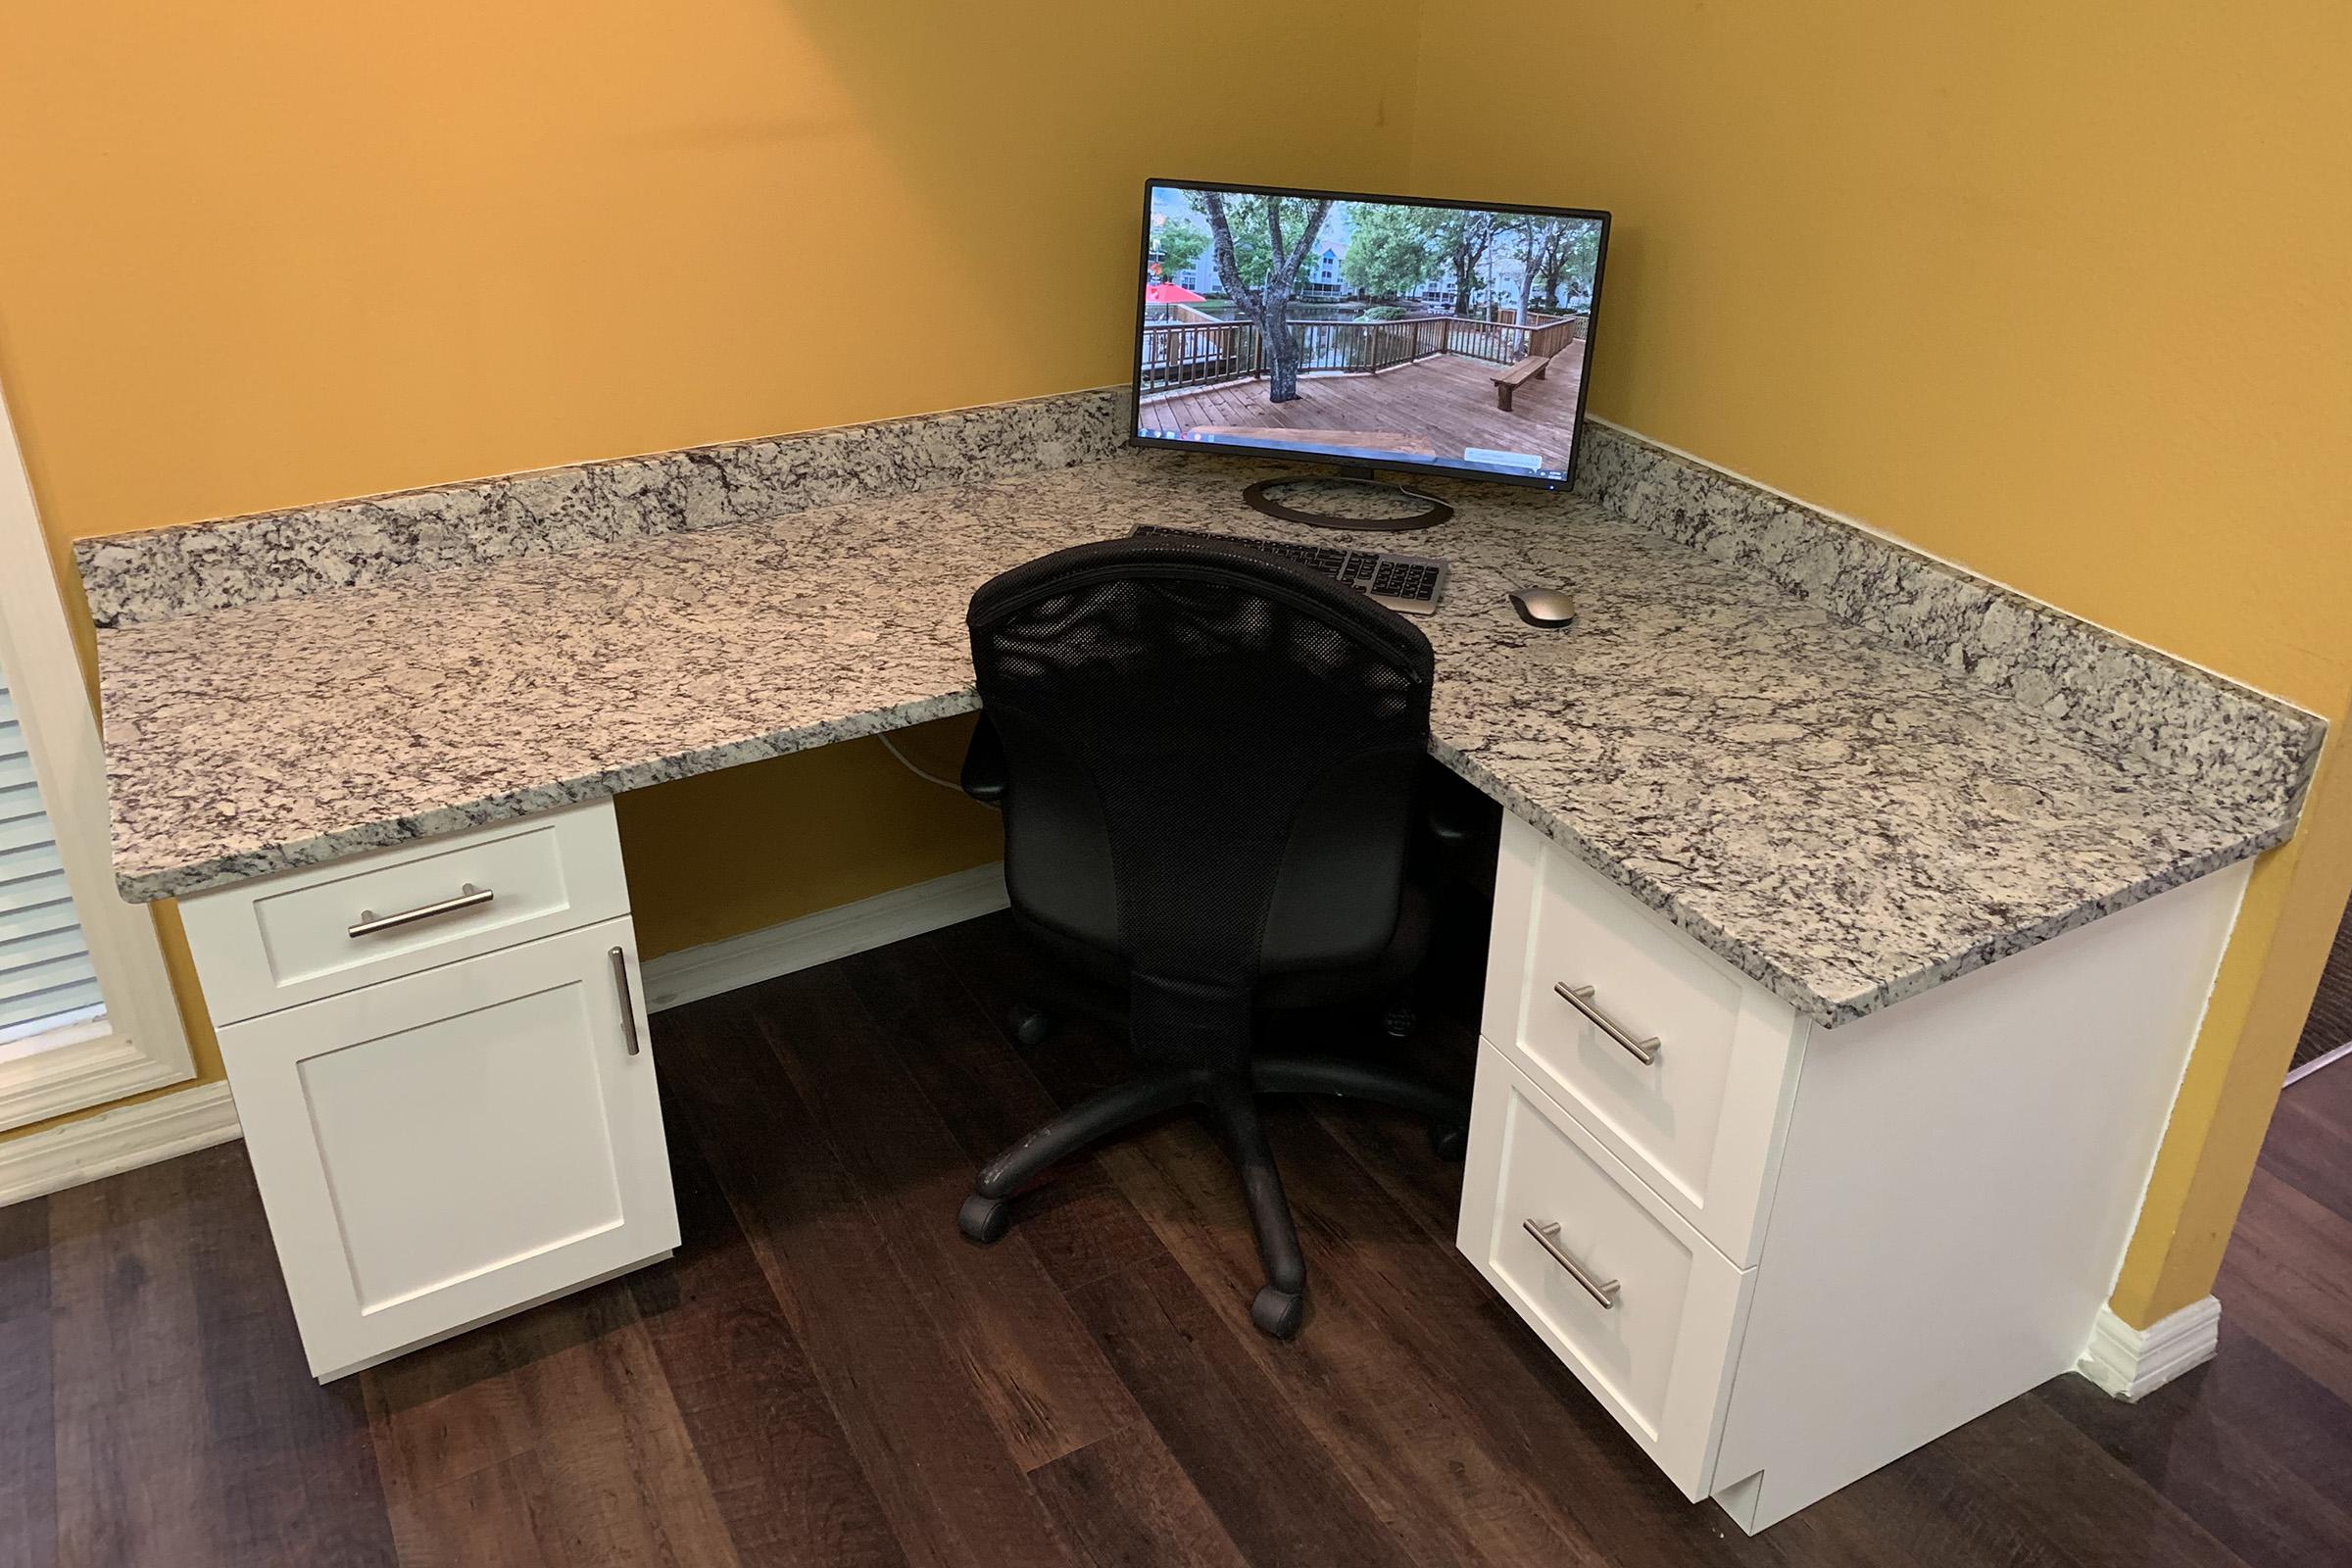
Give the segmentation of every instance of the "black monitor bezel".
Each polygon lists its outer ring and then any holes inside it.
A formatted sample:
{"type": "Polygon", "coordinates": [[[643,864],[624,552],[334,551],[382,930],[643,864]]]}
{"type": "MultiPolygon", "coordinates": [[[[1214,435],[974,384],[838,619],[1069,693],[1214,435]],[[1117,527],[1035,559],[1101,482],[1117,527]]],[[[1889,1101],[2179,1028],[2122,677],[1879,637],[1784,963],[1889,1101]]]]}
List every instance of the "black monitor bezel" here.
{"type": "Polygon", "coordinates": [[[1362,468],[1366,466],[1478,481],[1487,481],[1558,492],[1572,487],[1581,459],[1593,346],[1596,337],[1612,217],[1606,210],[1250,184],[1152,176],[1144,182],[1135,281],[1136,315],[1130,354],[1130,444],[1141,447],[1362,468]],[[1201,442],[1144,435],[1141,420],[1141,369],[1147,307],[1142,281],[1150,265],[1152,190],[1161,185],[1232,194],[1435,207],[1598,220],[1600,226],[1570,448],[1565,477],[1515,474],[1468,467],[1453,463],[1401,457],[1368,460],[1316,452],[1294,445],[1256,444],[1240,441],[1201,442]]]}

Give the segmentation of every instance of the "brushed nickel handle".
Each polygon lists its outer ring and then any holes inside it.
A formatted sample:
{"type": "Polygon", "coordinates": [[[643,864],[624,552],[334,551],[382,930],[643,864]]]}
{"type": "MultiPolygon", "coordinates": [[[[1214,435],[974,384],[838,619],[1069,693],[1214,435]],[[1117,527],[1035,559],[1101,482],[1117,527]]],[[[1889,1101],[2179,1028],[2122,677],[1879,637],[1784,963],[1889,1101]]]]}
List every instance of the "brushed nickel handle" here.
{"type": "Polygon", "coordinates": [[[627,1054],[637,1056],[642,1049],[631,996],[627,955],[622,947],[614,946],[608,951],[618,998],[627,1054]]]}
{"type": "Polygon", "coordinates": [[[489,903],[494,897],[494,890],[477,887],[468,882],[463,884],[460,894],[452,898],[384,916],[377,916],[371,909],[363,909],[357,922],[347,928],[348,937],[357,939],[489,903]]]}
{"type": "Polygon", "coordinates": [[[1532,1218],[1523,1220],[1523,1228],[1592,1298],[1604,1310],[1613,1309],[1617,1303],[1621,1283],[1615,1280],[1599,1281],[1566,1250],[1559,1240],[1559,1222],[1539,1223],[1532,1218]]]}
{"type": "Polygon", "coordinates": [[[1564,982],[1555,982],[1552,989],[1556,995],[1573,1005],[1599,1030],[1644,1065],[1654,1065],[1663,1044],[1656,1036],[1638,1041],[1596,1006],[1592,986],[1570,987],[1564,982]]]}

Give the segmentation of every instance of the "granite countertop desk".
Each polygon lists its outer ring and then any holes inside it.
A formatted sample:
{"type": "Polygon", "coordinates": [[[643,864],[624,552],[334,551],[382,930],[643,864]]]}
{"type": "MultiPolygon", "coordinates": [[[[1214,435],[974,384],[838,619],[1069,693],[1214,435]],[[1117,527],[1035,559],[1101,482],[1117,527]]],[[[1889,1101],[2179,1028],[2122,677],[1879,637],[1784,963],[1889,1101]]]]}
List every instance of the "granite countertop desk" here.
{"type": "MultiPolygon", "coordinates": [[[[1038,553],[1153,522],[1332,540],[1242,509],[1241,483],[1273,470],[1232,460],[1120,450],[1121,398],[1100,393],[538,474],[84,544],[80,564],[96,619],[119,886],[132,901],[172,896],[973,709],[962,612],[981,580],[1038,553]]],[[[1398,544],[1453,560],[1446,604],[1423,623],[1439,656],[1432,748],[1439,759],[1819,1023],[1836,1026],[2280,841],[2292,830],[2322,733],[2319,720],[1599,426],[1576,497],[1463,483],[1438,486],[1460,510],[1454,522],[1398,544]],[[1566,634],[1525,627],[1503,598],[1524,583],[1572,583],[1583,618],[1566,634]]]]}

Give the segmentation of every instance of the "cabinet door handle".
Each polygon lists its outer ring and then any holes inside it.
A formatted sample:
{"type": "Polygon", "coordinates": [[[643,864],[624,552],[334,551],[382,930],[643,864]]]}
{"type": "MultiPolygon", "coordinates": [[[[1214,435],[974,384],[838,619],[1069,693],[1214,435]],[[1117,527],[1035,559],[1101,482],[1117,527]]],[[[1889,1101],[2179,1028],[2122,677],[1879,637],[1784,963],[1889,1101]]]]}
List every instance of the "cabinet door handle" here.
{"type": "Polygon", "coordinates": [[[1570,987],[1564,982],[1554,982],[1553,992],[1573,1006],[1605,1035],[1644,1065],[1654,1064],[1662,1048],[1662,1042],[1655,1036],[1639,1041],[1596,1006],[1592,986],[1570,987]]]}
{"type": "Polygon", "coordinates": [[[628,1055],[640,1054],[642,1049],[632,1002],[627,955],[623,947],[612,946],[608,953],[617,993],[625,1044],[628,1055]]]}
{"type": "Polygon", "coordinates": [[[1599,1281],[1566,1250],[1559,1239],[1559,1222],[1539,1222],[1530,1217],[1523,1221],[1523,1228],[1592,1298],[1604,1310],[1613,1309],[1617,1303],[1621,1283],[1615,1280],[1599,1281]]]}
{"type": "Polygon", "coordinates": [[[347,935],[353,940],[489,903],[495,896],[492,889],[477,888],[469,882],[463,884],[459,894],[451,898],[388,915],[378,916],[370,909],[363,909],[357,922],[347,927],[347,935]]]}

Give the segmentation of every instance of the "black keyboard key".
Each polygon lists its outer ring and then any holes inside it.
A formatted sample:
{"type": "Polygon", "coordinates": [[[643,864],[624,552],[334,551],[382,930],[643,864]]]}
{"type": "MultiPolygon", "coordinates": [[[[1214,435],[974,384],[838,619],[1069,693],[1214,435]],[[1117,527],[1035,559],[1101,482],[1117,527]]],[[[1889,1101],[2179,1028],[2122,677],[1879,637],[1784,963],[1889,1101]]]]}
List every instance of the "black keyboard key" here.
{"type": "Polygon", "coordinates": [[[1425,558],[1388,558],[1380,553],[1289,541],[1259,539],[1147,523],[1132,530],[1135,536],[1201,540],[1246,549],[1298,565],[1327,576],[1348,587],[1404,604],[1434,607],[1444,564],[1427,562],[1425,558]]]}

